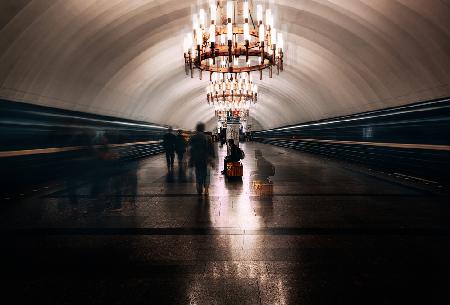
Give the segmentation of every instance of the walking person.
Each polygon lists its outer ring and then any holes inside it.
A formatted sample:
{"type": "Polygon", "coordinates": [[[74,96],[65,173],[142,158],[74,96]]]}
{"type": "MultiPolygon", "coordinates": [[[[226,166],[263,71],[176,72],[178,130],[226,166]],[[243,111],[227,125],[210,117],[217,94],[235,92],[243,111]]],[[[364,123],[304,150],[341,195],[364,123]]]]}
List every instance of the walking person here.
{"type": "Polygon", "coordinates": [[[186,142],[184,137],[182,134],[182,130],[178,130],[178,133],[176,137],[175,145],[175,149],[177,156],[179,168],[180,171],[182,171],[183,167],[183,162],[184,154],[186,150],[186,142]]]}
{"type": "Polygon", "coordinates": [[[197,188],[197,192],[200,196],[204,192],[205,196],[209,194],[210,173],[209,169],[209,165],[214,166],[213,159],[214,161],[215,155],[211,138],[204,133],[205,129],[205,125],[202,123],[198,123],[196,129],[196,134],[191,138],[190,145],[191,158],[189,164],[191,167],[195,167],[196,181],[197,188]]]}
{"type": "Polygon", "coordinates": [[[173,133],[173,129],[169,126],[168,132],[164,135],[163,140],[163,146],[165,150],[168,172],[170,173],[172,170],[173,172],[175,153],[175,147],[176,137],[173,133]]]}

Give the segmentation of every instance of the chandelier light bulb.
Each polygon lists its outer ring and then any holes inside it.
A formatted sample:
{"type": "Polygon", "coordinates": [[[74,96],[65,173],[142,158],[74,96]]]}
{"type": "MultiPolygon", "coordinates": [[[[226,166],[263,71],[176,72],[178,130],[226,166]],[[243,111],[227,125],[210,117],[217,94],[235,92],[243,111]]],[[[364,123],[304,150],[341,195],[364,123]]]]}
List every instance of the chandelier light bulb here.
{"type": "Polygon", "coordinates": [[[260,42],[264,42],[265,38],[265,29],[263,24],[262,23],[259,27],[259,40],[260,42]]]}
{"type": "Polygon", "coordinates": [[[216,33],[215,26],[213,23],[210,27],[209,32],[209,40],[211,43],[215,43],[216,39],[216,33]]]}
{"type": "Polygon", "coordinates": [[[258,24],[261,24],[263,21],[263,6],[259,4],[258,6],[257,4],[257,18],[258,24]]]}
{"type": "Polygon", "coordinates": [[[199,28],[197,28],[196,33],[197,45],[200,46],[203,44],[203,34],[201,29],[199,28]]]}
{"type": "Polygon", "coordinates": [[[265,22],[268,27],[270,26],[271,13],[271,9],[267,9],[266,11],[266,15],[265,18],[266,16],[266,20],[265,22]]]}
{"type": "Polygon", "coordinates": [[[277,37],[277,42],[278,48],[279,50],[283,50],[284,48],[284,44],[283,37],[282,33],[278,32],[277,37]]]}
{"type": "Polygon", "coordinates": [[[199,16],[199,23],[201,28],[204,29],[205,29],[206,16],[205,11],[204,9],[200,9],[199,16]]]}
{"type": "Polygon", "coordinates": [[[245,22],[248,22],[249,16],[249,5],[247,0],[244,0],[243,7],[243,15],[244,19],[248,20],[245,22]]]}
{"type": "Polygon", "coordinates": [[[269,18],[269,23],[268,21],[269,28],[273,28],[274,26],[274,16],[271,14],[269,18]]]}
{"type": "Polygon", "coordinates": [[[228,1],[227,4],[227,17],[229,21],[230,23],[233,17],[234,8],[233,7],[233,1],[228,1]]]}
{"type": "Polygon", "coordinates": [[[272,28],[271,31],[271,41],[272,45],[276,45],[277,43],[277,32],[275,28],[272,28]]]}
{"type": "Polygon", "coordinates": [[[214,24],[216,23],[217,15],[217,7],[215,3],[216,2],[212,2],[210,6],[211,23],[214,24]]]}
{"type": "Polygon", "coordinates": [[[250,24],[246,23],[243,25],[244,33],[244,40],[249,41],[250,41],[250,30],[249,25],[250,24]]]}
{"type": "Polygon", "coordinates": [[[232,41],[233,33],[233,27],[232,23],[228,23],[227,26],[227,37],[228,41],[232,41]]]}
{"type": "Polygon", "coordinates": [[[193,47],[192,44],[193,40],[193,36],[192,33],[187,33],[189,34],[186,34],[184,41],[184,48],[185,52],[189,52],[189,50],[193,47]]]}
{"type": "Polygon", "coordinates": [[[192,18],[193,24],[193,29],[196,30],[198,30],[196,29],[200,27],[199,26],[198,15],[197,14],[194,14],[192,18]]]}

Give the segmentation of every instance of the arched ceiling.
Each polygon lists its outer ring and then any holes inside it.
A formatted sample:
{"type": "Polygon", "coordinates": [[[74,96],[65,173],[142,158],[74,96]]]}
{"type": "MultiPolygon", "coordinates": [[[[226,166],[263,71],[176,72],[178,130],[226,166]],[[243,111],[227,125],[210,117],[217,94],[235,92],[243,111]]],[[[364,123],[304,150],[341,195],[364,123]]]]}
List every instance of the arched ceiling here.
{"type": "MultiPolygon", "coordinates": [[[[185,77],[182,56],[183,35],[190,26],[191,14],[198,0],[1,0],[0,5],[0,97],[17,101],[25,101],[43,105],[191,128],[200,120],[209,121],[213,115],[212,110],[204,104],[206,82],[185,77]]],[[[251,113],[263,128],[268,128],[416,102],[450,95],[450,0],[272,0],[271,4],[286,38],[286,72],[270,80],[266,77],[260,84],[260,102],[251,113]]]]}

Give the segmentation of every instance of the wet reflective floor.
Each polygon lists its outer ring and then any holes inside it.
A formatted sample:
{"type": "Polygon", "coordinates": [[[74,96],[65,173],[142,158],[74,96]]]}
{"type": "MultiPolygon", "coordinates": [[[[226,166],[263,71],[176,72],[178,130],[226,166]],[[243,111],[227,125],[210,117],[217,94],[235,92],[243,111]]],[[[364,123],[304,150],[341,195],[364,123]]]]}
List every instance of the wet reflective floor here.
{"type": "Polygon", "coordinates": [[[9,281],[3,287],[13,298],[13,303],[74,304],[365,304],[450,304],[450,244],[449,231],[450,210],[447,196],[434,194],[373,173],[366,169],[294,151],[256,143],[245,143],[244,178],[230,182],[220,174],[226,149],[218,148],[216,167],[211,173],[211,188],[209,197],[197,195],[192,170],[179,171],[176,165],[173,174],[168,175],[163,155],[124,165],[111,164],[98,173],[79,178],[69,178],[47,193],[21,202],[5,203],[1,206],[0,226],[2,234],[1,257],[3,277],[9,281]],[[260,150],[266,160],[274,164],[273,193],[255,190],[256,165],[255,150],[260,150]]]}

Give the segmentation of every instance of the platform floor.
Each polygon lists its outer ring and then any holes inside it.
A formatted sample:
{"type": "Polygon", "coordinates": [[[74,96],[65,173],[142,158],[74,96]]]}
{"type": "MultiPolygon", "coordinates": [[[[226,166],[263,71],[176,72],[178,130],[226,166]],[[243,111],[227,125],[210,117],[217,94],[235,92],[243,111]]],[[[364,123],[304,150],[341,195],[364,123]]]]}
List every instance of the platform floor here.
{"type": "Polygon", "coordinates": [[[211,192],[209,198],[197,196],[192,175],[189,171],[167,175],[164,156],[160,155],[119,168],[109,169],[107,175],[75,179],[69,178],[45,195],[23,201],[2,203],[0,217],[2,278],[7,281],[2,299],[11,293],[15,304],[237,304],[241,305],[310,304],[450,304],[450,209],[448,197],[436,195],[374,175],[366,169],[294,151],[256,143],[243,144],[246,153],[243,181],[226,181],[220,173],[225,148],[220,150],[216,168],[212,175],[211,192]],[[255,170],[254,152],[258,148],[276,167],[273,197],[264,198],[256,195],[251,188],[250,172],[255,170]]]}

